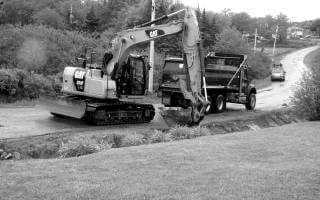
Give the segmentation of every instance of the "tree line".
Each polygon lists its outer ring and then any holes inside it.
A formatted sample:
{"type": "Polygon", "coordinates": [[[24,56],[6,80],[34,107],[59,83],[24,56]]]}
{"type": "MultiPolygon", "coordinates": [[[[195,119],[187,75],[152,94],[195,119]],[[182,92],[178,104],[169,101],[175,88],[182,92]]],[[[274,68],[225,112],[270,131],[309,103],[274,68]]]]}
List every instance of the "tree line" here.
{"type": "MultiPolygon", "coordinates": [[[[98,33],[106,32],[111,34],[120,30],[132,27],[136,25],[150,20],[151,10],[151,0],[57,0],[8,0],[3,2],[2,8],[0,11],[0,24],[12,24],[16,25],[39,24],[47,25],[57,29],[61,29],[74,30],[91,33],[97,32],[98,33]]],[[[275,31],[277,24],[279,27],[280,43],[286,39],[286,30],[289,24],[287,16],[283,14],[273,17],[269,15],[257,18],[250,15],[244,12],[238,13],[234,13],[229,10],[225,10],[219,13],[216,13],[198,8],[197,11],[202,33],[206,41],[205,44],[209,44],[209,49],[214,43],[216,34],[220,33],[227,27],[233,27],[243,34],[253,34],[257,28],[258,34],[269,40],[275,31]]],[[[158,0],[156,3],[156,13],[158,17],[183,8],[185,6],[178,1],[166,0],[158,0]]]]}

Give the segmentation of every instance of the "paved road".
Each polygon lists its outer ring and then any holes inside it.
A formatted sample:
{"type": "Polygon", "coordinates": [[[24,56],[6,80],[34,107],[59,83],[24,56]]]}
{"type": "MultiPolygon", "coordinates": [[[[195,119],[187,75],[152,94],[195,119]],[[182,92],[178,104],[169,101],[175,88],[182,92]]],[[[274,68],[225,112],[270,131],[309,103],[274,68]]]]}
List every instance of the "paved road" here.
{"type": "Polygon", "coordinates": [[[273,82],[272,86],[272,90],[259,93],[257,96],[257,109],[265,110],[269,110],[280,107],[284,104],[289,104],[290,100],[290,96],[292,96],[296,88],[296,84],[298,80],[302,77],[303,72],[307,69],[303,61],[306,55],[318,48],[318,46],[314,46],[297,51],[290,54],[285,57],[281,62],[286,72],[286,82],[273,82]]]}
{"type": "MultiPolygon", "coordinates": [[[[98,127],[86,125],[86,124],[79,120],[67,119],[58,119],[53,117],[45,110],[39,106],[35,107],[27,108],[0,108],[0,138],[14,138],[18,137],[43,134],[61,132],[85,132],[89,131],[94,132],[98,131],[103,132],[107,131],[111,133],[114,132],[132,132],[149,129],[158,128],[164,128],[167,126],[158,114],[151,123],[145,124],[98,127]]],[[[310,47],[292,53],[285,57],[282,62],[284,67],[287,72],[287,79],[285,83],[276,82],[272,84],[272,90],[262,92],[257,95],[257,109],[258,111],[268,110],[281,107],[283,103],[289,103],[289,97],[294,89],[294,85],[300,78],[302,73],[305,69],[305,65],[303,63],[303,58],[310,52],[316,49],[318,47],[310,47]]],[[[250,112],[246,112],[243,105],[228,104],[228,109],[226,113],[208,115],[203,122],[204,123],[211,121],[217,121],[222,119],[250,115],[250,112]]]]}

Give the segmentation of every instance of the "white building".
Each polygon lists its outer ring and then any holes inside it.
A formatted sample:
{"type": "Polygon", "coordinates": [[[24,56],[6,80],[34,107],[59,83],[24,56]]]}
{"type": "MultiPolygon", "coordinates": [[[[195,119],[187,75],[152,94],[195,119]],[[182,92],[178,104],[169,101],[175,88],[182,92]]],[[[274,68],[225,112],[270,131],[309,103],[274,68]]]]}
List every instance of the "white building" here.
{"type": "Polygon", "coordinates": [[[296,26],[292,26],[288,28],[287,31],[287,37],[288,39],[297,38],[302,38],[304,34],[304,29],[296,26]]]}

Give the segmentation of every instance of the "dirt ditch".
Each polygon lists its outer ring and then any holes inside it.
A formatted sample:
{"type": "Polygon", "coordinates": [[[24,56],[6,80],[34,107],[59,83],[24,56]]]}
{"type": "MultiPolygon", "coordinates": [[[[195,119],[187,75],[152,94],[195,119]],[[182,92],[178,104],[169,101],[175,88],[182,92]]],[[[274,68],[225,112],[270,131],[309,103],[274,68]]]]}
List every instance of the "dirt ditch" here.
{"type": "Polygon", "coordinates": [[[38,159],[75,157],[93,153],[106,149],[141,145],[179,140],[184,139],[191,139],[197,137],[211,135],[254,130],[271,127],[280,126],[287,124],[300,122],[305,120],[297,116],[291,110],[286,109],[267,112],[254,112],[245,118],[241,116],[230,120],[215,122],[214,121],[204,124],[200,127],[175,127],[168,130],[159,130],[153,129],[135,132],[134,134],[107,134],[90,132],[82,133],[69,132],[61,133],[55,133],[43,135],[0,140],[0,160],[21,159],[38,159]]]}

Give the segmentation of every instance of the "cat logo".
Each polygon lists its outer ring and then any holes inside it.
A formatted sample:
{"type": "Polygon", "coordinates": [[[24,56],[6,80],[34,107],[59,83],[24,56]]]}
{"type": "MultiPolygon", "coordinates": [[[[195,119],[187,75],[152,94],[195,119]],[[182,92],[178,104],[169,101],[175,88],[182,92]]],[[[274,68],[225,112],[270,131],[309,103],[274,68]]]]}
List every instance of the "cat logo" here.
{"type": "Polygon", "coordinates": [[[74,83],[77,91],[83,92],[84,91],[85,83],[85,79],[86,71],[83,69],[76,69],[74,75],[73,80],[74,78],[74,83]]]}
{"type": "Polygon", "coordinates": [[[151,30],[147,30],[145,31],[147,35],[151,38],[155,38],[165,34],[166,33],[162,30],[158,29],[149,29],[151,30]]]}
{"type": "Polygon", "coordinates": [[[158,30],[152,30],[154,31],[150,31],[149,35],[151,38],[159,36],[158,35],[158,30]]]}
{"type": "Polygon", "coordinates": [[[78,70],[76,70],[74,76],[74,78],[79,79],[83,79],[86,73],[86,71],[78,70]]]}

